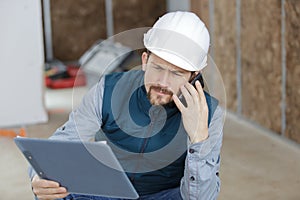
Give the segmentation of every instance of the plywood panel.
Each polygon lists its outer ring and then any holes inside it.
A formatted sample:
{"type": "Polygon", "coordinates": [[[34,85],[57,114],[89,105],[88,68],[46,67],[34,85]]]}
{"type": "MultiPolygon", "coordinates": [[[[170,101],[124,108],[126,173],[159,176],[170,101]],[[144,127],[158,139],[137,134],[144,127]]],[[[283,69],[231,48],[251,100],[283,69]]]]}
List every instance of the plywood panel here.
{"type": "Polygon", "coordinates": [[[242,109],[245,116],[266,127],[278,133],[281,131],[281,109],[280,105],[281,101],[281,31],[281,0],[252,0],[250,1],[241,1],[242,27],[241,37],[242,57],[242,109]]]}
{"type": "Polygon", "coordinates": [[[236,71],[236,12],[236,8],[235,1],[231,0],[219,0],[215,1],[214,22],[215,29],[214,35],[214,50],[215,62],[222,76],[225,85],[227,100],[227,108],[233,111],[237,111],[237,106],[236,71]]]}
{"type": "Polygon", "coordinates": [[[59,0],[51,0],[51,9],[53,46],[54,56],[59,59],[65,61],[71,61],[76,60],[97,40],[106,38],[105,2],[105,0],[59,0]]]}
{"type": "Polygon", "coordinates": [[[113,8],[114,26],[114,30],[115,34],[134,28],[143,27],[148,26],[146,27],[152,26],[159,16],[163,15],[166,11],[166,0],[153,0],[149,1],[131,0],[113,0],[113,8]]]}
{"type": "Polygon", "coordinates": [[[300,143],[300,125],[299,121],[300,117],[300,34],[300,1],[296,0],[286,0],[285,10],[286,14],[286,56],[287,74],[286,103],[286,124],[287,122],[286,131],[286,136],[299,143],[300,143]]]}
{"type": "Polygon", "coordinates": [[[209,26],[209,0],[190,0],[191,4],[191,11],[197,14],[206,25],[208,28],[209,26]]]}

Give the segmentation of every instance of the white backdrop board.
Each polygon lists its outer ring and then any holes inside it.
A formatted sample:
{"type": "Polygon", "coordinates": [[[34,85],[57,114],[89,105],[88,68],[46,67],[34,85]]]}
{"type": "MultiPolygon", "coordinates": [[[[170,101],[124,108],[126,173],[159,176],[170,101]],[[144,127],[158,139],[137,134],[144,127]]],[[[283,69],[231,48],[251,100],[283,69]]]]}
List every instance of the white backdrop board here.
{"type": "Polygon", "coordinates": [[[0,25],[1,29],[0,34],[0,127],[17,126],[42,122],[46,122],[48,117],[44,106],[43,83],[44,56],[42,22],[42,9],[40,0],[0,0],[0,25]]]}

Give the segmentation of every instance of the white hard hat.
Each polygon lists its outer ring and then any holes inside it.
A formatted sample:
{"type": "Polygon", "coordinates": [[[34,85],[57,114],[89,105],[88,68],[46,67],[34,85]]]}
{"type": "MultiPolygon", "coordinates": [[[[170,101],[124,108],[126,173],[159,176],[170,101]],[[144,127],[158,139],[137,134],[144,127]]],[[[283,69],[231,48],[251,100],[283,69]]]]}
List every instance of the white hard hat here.
{"type": "Polygon", "coordinates": [[[203,22],[193,13],[189,12],[178,11],[168,13],[159,18],[152,28],[144,35],[144,44],[147,49],[159,57],[179,67],[188,71],[198,71],[204,68],[207,64],[207,54],[208,52],[210,39],[208,31],[203,22]]]}

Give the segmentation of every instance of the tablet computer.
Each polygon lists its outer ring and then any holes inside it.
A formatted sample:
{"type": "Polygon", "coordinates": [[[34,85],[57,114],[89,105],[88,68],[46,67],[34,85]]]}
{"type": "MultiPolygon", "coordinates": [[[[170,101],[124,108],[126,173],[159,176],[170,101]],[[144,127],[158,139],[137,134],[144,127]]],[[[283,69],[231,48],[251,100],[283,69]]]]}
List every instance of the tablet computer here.
{"type": "Polygon", "coordinates": [[[61,140],[57,140],[30,138],[16,137],[14,140],[16,144],[32,167],[41,178],[58,182],[61,186],[66,187],[69,193],[94,195],[98,196],[119,198],[136,199],[139,197],[135,189],[129,180],[111,149],[106,143],[100,142],[65,141],[61,140]]]}

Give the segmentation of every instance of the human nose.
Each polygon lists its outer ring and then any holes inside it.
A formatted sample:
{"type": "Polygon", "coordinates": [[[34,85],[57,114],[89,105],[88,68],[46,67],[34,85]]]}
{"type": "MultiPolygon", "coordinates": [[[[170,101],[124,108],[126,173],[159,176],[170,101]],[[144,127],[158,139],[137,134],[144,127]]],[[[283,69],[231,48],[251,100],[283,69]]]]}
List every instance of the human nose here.
{"type": "Polygon", "coordinates": [[[159,75],[160,79],[159,77],[159,83],[163,86],[168,86],[170,81],[170,74],[168,70],[165,71],[160,73],[159,75]]]}

